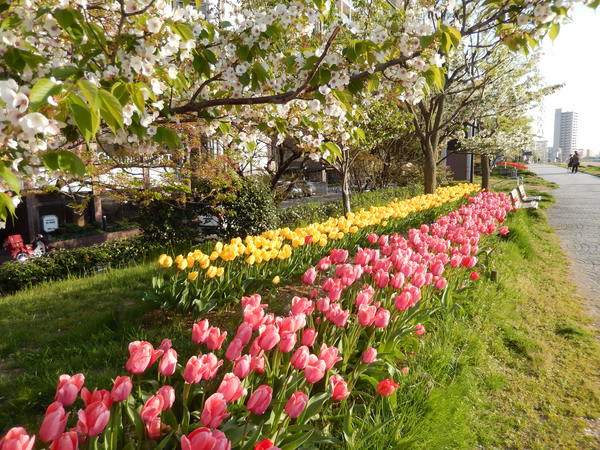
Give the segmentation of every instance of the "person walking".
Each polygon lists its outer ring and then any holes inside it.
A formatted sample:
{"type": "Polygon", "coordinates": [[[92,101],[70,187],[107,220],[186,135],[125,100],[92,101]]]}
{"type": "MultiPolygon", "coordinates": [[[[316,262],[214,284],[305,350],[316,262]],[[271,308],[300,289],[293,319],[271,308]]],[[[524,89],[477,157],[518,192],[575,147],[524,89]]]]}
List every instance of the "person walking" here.
{"type": "Polygon", "coordinates": [[[572,171],[573,158],[573,154],[570,154],[569,157],[567,167],[567,172],[572,171]]]}
{"type": "Polygon", "coordinates": [[[578,172],[578,168],[580,164],[580,159],[577,151],[575,151],[571,161],[572,169],[571,173],[576,173],[578,172]]]}

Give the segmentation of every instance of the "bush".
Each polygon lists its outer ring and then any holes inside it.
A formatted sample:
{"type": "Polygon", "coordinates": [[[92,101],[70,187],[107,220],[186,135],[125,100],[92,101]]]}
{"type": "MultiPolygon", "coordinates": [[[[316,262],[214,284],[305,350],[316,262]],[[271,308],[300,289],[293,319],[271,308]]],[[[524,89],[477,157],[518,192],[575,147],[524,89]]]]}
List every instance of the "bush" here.
{"type": "Polygon", "coordinates": [[[272,193],[264,182],[256,178],[242,178],[240,190],[236,193],[236,198],[224,206],[226,213],[227,228],[226,233],[228,237],[233,237],[259,234],[275,227],[278,223],[277,210],[272,193]]]}
{"type": "Polygon", "coordinates": [[[67,250],[57,249],[40,258],[33,258],[22,264],[15,261],[7,262],[0,266],[0,292],[4,295],[45,281],[62,279],[72,276],[77,276],[99,272],[109,267],[122,267],[148,259],[160,251],[164,245],[148,240],[145,236],[141,235],[126,239],[117,240],[97,245],[67,250]]]}
{"type": "Polygon", "coordinates": [[[192,220],[199,215],[207,214],[208,208],[201,205],[194,205],[187,203],[181,203],[175,200],[155,200],[141,208],[140,213],[136,220],[140,224],[140,228],[148,241],[155,243],[162,243],[167,245],[171,245],[186,240],[192,240],[198,235],[199,231],[198,226],[192,220]]]}

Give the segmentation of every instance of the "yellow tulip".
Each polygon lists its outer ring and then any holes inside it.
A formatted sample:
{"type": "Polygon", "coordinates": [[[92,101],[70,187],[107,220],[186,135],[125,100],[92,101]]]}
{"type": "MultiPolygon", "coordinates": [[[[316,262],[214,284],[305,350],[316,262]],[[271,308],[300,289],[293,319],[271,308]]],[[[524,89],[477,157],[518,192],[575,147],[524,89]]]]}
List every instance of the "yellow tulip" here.
{"type": "Polygon", "coordinates": [[[188,276],[188,280],[193,281],[197,279],[199,272],[197,271],[192,271],[194,272],[189,272],[188,276]]]}
{"type": "Polygon", "coordinates": [[[213,266],[210,266],[207,270],[206,272],[206,276],[209,278],[214,278],[217,274],[217,267],[213,266]]]}
{"type": "Polygon", "coordinates": [[[276,276],[272,279],[272,283],[275,284],[279,284],[280,282],[280,277],[278,276],[276,276]]]}
{"type": "Polygon", "coordinates": [[[210,255],[209,258],[211,261],[215,261],[219,257],[219,253],[217,251],[213,251],[210,255]]]}
{"type": "Polygon", "coordinates": [[[178,264],[183,260],[183,255],[179,254],[181,255],[177,255],[174,260],[175,263],[178,264]]]}
{"type": "Polygon", "coordinates": [[[256,260],[255,256],[251,254],[246,259],[246,264],[251,265],[253,265],[256,261],[256,260]]]}
{"type": "Polygon", "coordinates": [[[178,264],[178,266],[177,266],[180,271],[185,270],[187,267],[187,261],[186,259],[182,259],[178,264]]]}
{"type": "Polygon", "coordinates": [[[224,271],[224,267],[218,267],[216,272],[216,276],[219,277],[223,275],[224,271]]]}

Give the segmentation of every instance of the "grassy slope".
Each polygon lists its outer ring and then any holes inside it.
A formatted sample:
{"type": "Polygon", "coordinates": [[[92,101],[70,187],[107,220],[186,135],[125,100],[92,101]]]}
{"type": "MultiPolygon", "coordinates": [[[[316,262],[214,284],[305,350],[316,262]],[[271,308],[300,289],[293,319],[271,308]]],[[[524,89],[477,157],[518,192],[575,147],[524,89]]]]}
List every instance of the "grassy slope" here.
{"type": "MultiPolygon", "coordinates": [[[[493,283],[486,275],[469,288],[456,311],[442,313],[431,327],[432,332],[412,361],[407,361],[411,368],[410,374],[402,380],[399,396],[402,400],[394,417],[378,409],[362,421],[359,434],[365,436],[358,448],[382,449],[387,448],[598,448],[600,443],[588,429],[591,419],[600,417],[600,348],[589,318],[575,294],[576,286],[569,280],[568,262],[561,250],[556,236],[541,211],[520,211],[507,221],[511,231],[507,239],[495,240],[495,256],[491,259],[490,268],[499,272],[498,281],[493,283]]],[[[526,186],[551,187],[541,180],[527,177],[526,186]]],[[[506,189],[515,182],[495,178],[494,185],[506,189]]],[[[547,193],[543,193],[545,206],[553,200],[547,193]]]]}

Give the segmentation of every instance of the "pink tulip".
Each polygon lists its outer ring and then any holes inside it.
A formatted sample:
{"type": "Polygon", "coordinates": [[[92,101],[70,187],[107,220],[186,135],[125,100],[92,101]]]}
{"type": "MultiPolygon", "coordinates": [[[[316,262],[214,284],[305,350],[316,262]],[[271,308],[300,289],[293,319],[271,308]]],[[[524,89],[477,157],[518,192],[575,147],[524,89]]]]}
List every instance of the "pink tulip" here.
{"type": "Polygon", "coordinates": [[[409,367],[404,367],[402,368],[401,369],[401,373],[404,374],[408,374],[410,370],[409,367]]]}
{"type": "Polygon", "coordinates": [[[209,380],[215,377],[217,372],[219,368],[223,363],[223,361],[218,359],[214,353],[209,353],[201,356],[200,361],[204,368],[203,370],[202,379],[209,380]]]}
{"type": "Polygon", "coordinates": [[[471,268],[475,266],[477,262],[477,258],[473,256],[467,256],[462,258],[461,265],[467,268],[471,268]]]}
{"type": "Polygon", "coordinates": [[[146,423],[145,427],[146,429],[146,433],[149,439],[154,440],[158,440],[161,435],[161,429],[162,425],[160,415],[150,422],[146,423]]]}
{"type": "Polygon", "coordinates": [[[265,360],[264,356],[260,355],[262,356],[252,357],[251,364],[251,371],[255,372],[256,373],[264,373],[265,369],[265,360]]]}
{"type": "Polygon", "coordinates": [[[238,378],[243,379],[249,375],[251,368],[251,363],[252,357],[249,355],[244,355],[237,359],[234,364],[233,372],[238,378]]]}
{"type": "Polygon", "coordinates": [[[318,289],[314,288],[310,290],[309,297],[312,300],[316,299],[318,296],[318,289]]]}
{"type": "Polygon", "coordinates": [[[390,317],[390,313],[387,309],[381,308],[380,307],[375,316],[373,323],[377,328],[386,328],[388,325],[390,317]]]}
{"type": "Polygon", "coordinates": [[[416,273],[412,276],[411,281],[411,283],[415,286],[419,288],[425,286],[427,282],[427,279],[424,273],[416,273]]]}
{"type": "Polygon", "coordinates": [[[170,339],[165,338],[161,343],[158,348],[158,349],[163,351],[164,352],[172,348],[172,343],[170,339]]]}
{"type": "Polygon", "coordinates": [[[258,338],[258,345],[263,351],[268,351],[275,347],[278,343],[280,339],[278,327],[274,325],[267,325],[263,331],[258,338]]]}
{"type": "Polygon", "coordinates": [[[207,319],[194,323],[192,330],[192,341],[198,344],[204,343],[207,337],[208,337],[209,323],[207,319]]]}
{"type": "Polygon", "coordinates": [[[336,374],[337,375],[332,375],[329,379],[330,388],[332,392],[331,398],[336,401],[343,400],[349,396],[349,392],[347,388],[347,384],[346,383],[341,376],[336,374]]]}
{"type": "Polygon", "coordinates": [[[424,326],[422,324],[418,323],[415,327],[415,334],[419,335],[423,335],[426,331],[424,326]]]}
{"type": "Polygon", "coordinates": [[[444,266],[440,261],[436,261],[431,267],[431,273],[435,276],[440,276],[444,271],[444,266]]]}
{"type": "Polygon", "coordinates": [[[266,385],[261,385],[255,390],[248,400],[246,405],[249,411],[257,415],[263,415],[270,405],[272,398],[273,389],[266,385]]]}
{"type": "Polygon", "coordinates": [[[378,240],[378,235],[374,233],[370,233],[367,237],[368,242],[371,244],[375,244],[378,240]]]}
{"type": "Polygon", "coordinates": [[[398,272],[392,276],[390,280],[390,285],[393,289],[397,290],[401,289],[405,281],[405,277],[404,276],[401,272],[398,272]]]}
{"type": "Polygon", "coordinates": [[[79,392],[83,386],[85,379],[83,374],[80,373],[72,376],[64,374],[59,377],[59,382],[54,400],[61,402],[64,406],[68,406],[75,402],[76,399],[79,392]]]}
{"type": "Polygon", "coordinates": [[[308,328],[302,331],[301,345],[311,347],[314,343],[318,334],[318,332],[314,329],[316,328],[308,328]]]}
{"type": "Polygon", "coordinates": [[[162,411],[167,410],[171,408],[175,401],[176,396],[175,395],[175,391],[173,387],[168,385],[163,385],[158,390],[157,395],[161,396],[163,400],[162,411]]]}
{"type": "Polygon", "coordinates": [[[196,429],[186,436],[184,434],[181,438],[181,446],[182,450],[231,450],[231,443],[223,432],[219,430],[211,430],[203,427],[196,429]]]}
{"type": "Polygon", "coordinates": [[[128,348],[130,356],[126,364],[126,369],[133,374],[141,374],[150,366],[162,355],[163,351],[154,349],[151,343],[144,341],[135,341],[130,343],[128,348]]]}
{"type": "Polygon", "coordinates": [[[329,257],[323,257],[325,258],[321,258],[317,264],[316,267],[318,270],[324,271],[328,270],[331,264],[331,261],[329,257]]]}
{"type": "Polygon", "coordinates": [[[334,346],[328,347],[324,344],[322,344],[319,355],[319,359],[326,363],[326,370],[330,370],[336,363],[342,360],[342,358],[337,356],[339,351],[338,348],[334,346]]]}
{"type": "Polygon", "coordinates": [[[307,346],[303,345],[296,350],[292,356],[290,360],[291,365],[297,370],[301,370],[305,369],[309,359],[310,352],[307,346]]]}
{"type": "Polygon", "coordinates": [[[83,401],[85,406],[86,406],[97,401],[103,401],[108,408],[110,408],[112,401],[110,393],[106,390],[102,389],[103,390],[94,389],[93,393],[88,390],[85,386],[81,391],[81,397],[83,401]]]}
{"type": "Polygon", "coordinates": [[[110,412],[106,405],[101,401],[97,401],[87,406],[84,411],[82,408],[78,412],[78,417],[77,430],[81,433],[90,436],[96,436],[102,433],[108,422],[110,417],[110,412]]]}
{"type": "Polygon", "coordinates": [[[287,333],[283,335],[282,334],[278,349],[282,352],[285,353],[289,353],[294,347],[296,345],[297,339],[296,333],[287,333]]]}
{"type": "Polygon", "coordinates": [[[201,423],[205,426],[211,428],[218,428],[222,423],[230,414],[226,412],[227,410],[227,403],[223,395],[217,392],[211,395],[205,402],[203,410],[201,414],[201,423]]]}
{"type": "Polygon", "coordinates": [[[358,309],[358,320],[360,324],[364,327],[368,327],[373,323],[377,311],[377,307],[372,305],[361,304],[358,309]]]}
{"type": "Polygon", "coordinates": [[[250,342],[252,335],[253,330],[251,325],[247,323],[244,322],[238,326],[237,332],[234,339],[236,338],[239,339],[244,346],[248,344],[250,342]]]}
{"type": "MultiPolygon", "coordinates": [[[[70,431],[64,433],[51,443],[50,450],[77,450],[79,443],[79,439],[76,431],[70,431]]],[[[1,444],[0,448],[2,448],[1,444]]]]}
{"type": "Polygon", "coordinates": [[[292,419],[297,418],[304,410],[308,402],[308,395],[302,392],[297,392],[293,393],[287,402],[284,408],[285,413],[292,419]]]}
{"type": "Polygon", "coordinates": [[[238,338],[234,338],[230,343],[226,351],[225,356],[229,361],[233,361],[239,358],[243,349],[244,345],[242,341],[238,338]]]}
{"type": "Polygon", "coordinates": [[[367,364],[370,364],[374,362],[377,356],[377,351],[375,348],[369,347],[371,348],[366,349],[363,354],[362,357],[362,361],[367,364]]]}
{"type": "Polygon", "coordinates": [[[304,314],[309,315],[313,313],[314,307],[314,303],[306,298],[302,297],[294,296],[292,300],[291,313],[293,315],[304,314]]]}
{"type": "Polygon", "coordinates": [[[170,376],[174,374],[177,366],[177,357],[178,357],[177,353],[173,348],[169,348],[164,353],[159,364],[159,373],[164,376],[170,376]]]}
{"type": "Polygon", "coordinates": [[[243,309],[244,322],[250,325],[253,330],[257,330],[262,323],[265,316],[264,310],[262,305],[258,306],[248,305],[243,309]]]}
{"type": "Polygon", "coordinates": [[[30,450],[33,448],[35,441],[35,435],[29,436],[24,428],[20,427],[12,427],[7,433],[0,441],[0,450],[30,450]]]}
{"type": "Polygon", "coordinates": [[[140,417],[145,423],[149,423],[159,416],[163,409],[164,403],[164,399],[162,395],[153,395],[146,401],[140,413],[140,417]]]}
{"type": "Polygon", "coordinates": [[[63,406],[60,402],[56,401],[49,405],[39,431],[39,436],[42,441],[47,443],[56,439],[64,432],[69,414],[66,414],[63,406]]]}
{"type": "Polygon", "coordinates": [[[326,313],[330,308],[330,300],[328,297],[324,297],[317,300],[317,309],[319,312],[326,313]]]}
{"type": "Polygon", "coordinates": [[[395,296],[394,305],[399,311],[404,311],[408,309],[412,304],[412,296],[409,290],[405,289],[402,293],[395,296]]]}
{"type": "Polygon", "coordinates": [[[202,378],[204,371],[204,367],[200,359],[196,356],[192,356],[188,361],[184,369],[184,374],[183,376],[185,381],[190,384],[198,383],[202,378]]]}
{"type": "Polygon", "coordinates": [[[113,387],[111,391],[111,400],[114,402],[120,402],[124,400],[129,397],[132,389],[132,382],[130,376],[120,376],[115,379],[113,387]]]}
{"type": "Polygon", "coordinates": [[[434,281],[434,285],[436,289],[442,290],[445,289],[448,283],[447,279],[443,277],[441,277],[434,281]]]}
{"type": "Polygon", "coordinates": [[[509,233],[510,232],[508,227],[506,226],[502,226],[498,231],[499,234],[501,235],[505,235],[509,233]]]}
{"type": "Polygon", "coordinates": [[[341,264],[345,263],[348,257],[348,251],[343,249],[332,249],[329,256],[332,264],[341,264]]]}
{"type": "MultiPolygon", "coordinates": [[[[243,296],[241,300],[242,310],[248,305],[255,306],[260,306],[261,304],[261,295],[256,293],[249,296],[243,296]]],[[[266,305],[263,306],[266,307],[266,305]]]]}
{"type": "Polygon", "coordinates": [[[335,303],[337,304],[332,305],[329,310],[326,314],[326,318],[337,326],[340,327],[344,327],[346,324],[350,313],[349,310],[342,310],[339,304],[335,303]]]}
{"type": "Polygon", "coordinates": [[[215,351],[220,349],[227,335],[227,332],[221,332],[220,328],[214,327],[209,327],[208,334],[204,343],[205,343],[209,350],[215,351]]]}
{"type": "Polygon", "coordinates": [[[246,395],[247,393],[246,389],[242,386],[240,379],[232,373],[227,373],[224,377],[217,391],[217,392],[222,394],[226,402],[230,403],[235,401],[241,397],[246,395]]]}
{"type": "Polygon", "coordinates": [[[317,275],[317,270],[313,267],[312,267],[305,271],[306,272],[302,275],[301,279],[303,283],[309,285],[313,284],[315,280],[317,275]]]}
{"type": "Polygon", "coordinates": [[[304,373],[306,380],[310,383],[315,383],[321,380],[324,376],[327,369],[325,361],[320,360],[314,355],[310,355],[304,369],[304,373]]]}
{"type": "Polygon", "coordinates": [[[382,269],[378,269],[375,273],[374,276],[374,280],[376,284],[379,288],[384,288],[388,285],[390,278],[389,272],[386,271],[382,269]]]}

